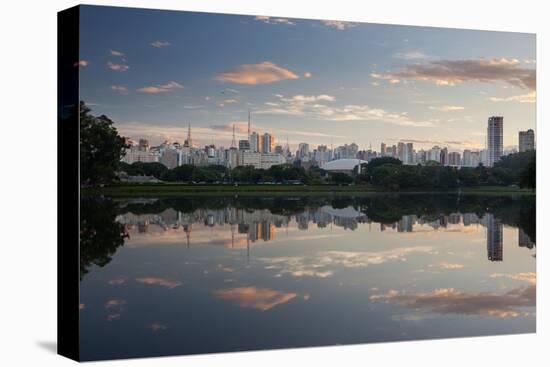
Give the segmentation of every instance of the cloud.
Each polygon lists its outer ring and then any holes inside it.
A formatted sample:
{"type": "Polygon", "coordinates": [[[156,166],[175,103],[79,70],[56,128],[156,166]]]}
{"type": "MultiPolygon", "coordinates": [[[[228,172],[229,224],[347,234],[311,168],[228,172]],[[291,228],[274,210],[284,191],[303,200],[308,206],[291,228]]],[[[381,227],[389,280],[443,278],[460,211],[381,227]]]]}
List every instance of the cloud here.
{"type": "Polygon", "coordinates": [[[415,121],[408,117],[406,113],[394,113],[378,108],[373,108],[367,105],[346,105],[338,107],[326,104],[325,102],[334,102],[337,98],[324,94],[320,95],[296,95],[291,97],[287,97],[280,95],[274,95],[279,100],[276,102],[267,102],[267,108],[255,112],[258,114],[280,114],[302,116],[323,120],[332,121],[377,121],[389,123],[401,126],[430,127],[434,124],[429,121],[415,121]]]}
{"type": "Polygon", "coordinates": [[[509,102],[530,103],[535,103],[536,101],[536,92],[534,91],[527,94],[521,95],[511,96],[502,98],[498,97],[490,97],[489,99],[493,102],[509,102]]]}
{"type": "Polygon", "coordinates": [[[120,318],[120,314],[110,314],[108,315],[107,316],[107,321],[112,321],[117,319],[120,318]]]}
{"type": "Polygon", "coordinates": [[[299,79],[298,75],[291,71],[268,61],[257,64],[245,64],[241,65],[235,69],[226,72],[222,72],[216,75],[215,79],[220,81],[251,85],[264,84],[290,79],[299,79]]]}
{"type": "Polygon", "coordinates": [[[126,304],[126,301],[122,299],[110,299],[112,300],[108,300],[105,304],[105,309],[109,309],[117,307],[120,307],[126,304]]]}
{"type": "Polygon", "coordinates": [[[288,302],[298,295],[295,293],[287,293],[265,288],[247,287],[241,287],[237,288],[223,289],[214,291],[214,297],[234,303],[243,308],[254,308],[262,311],[266,311],[278,305],[288,302]]]}
{"type": "Polygon", "coordinates": [[[425,63],[407,65],[400,70],[394,72],[382,73],[372,73],[371,77],[379,79],[405,79],[425,81],[430,81],[440,85],[446,85],[451,86],[469,81],[482,82],[486,83],[500,81],[524,89],[535,90],[536,86],[536,73],[535,69],[522,68],[518,60],[502,58],[503,59],[480,59],[458,60],[436,60],[425,63]]]}
{"type": "Polygon", "coordinates": [[[127,279],[126,277],[120,277],[112,279],[107,282],[110,285],[121,285],[126,283],[127,279]]]}
{"type": "Polygon", "coordinates": [[[160,323],[156,322],[147,326],[147,328],[152,330],[154,332],[166,330],[168,328],[167,325],[160,323]]]}
{"type": "Polygon", "coordinates": [[[429,57],[421,51],[416,51],[398,52],[393,55],[394,58],[408,60],[425,59],[429,57]]]}
{"type": "Polygon", "coordinates": [[[129,92],[127,87],[120,85],[112,85],[111,84],[110,89],[113,90],[113,91],[123,95],[127,95],[129,92]]]}
{"type": "Polygon", "coordinates": [[[284,18],[275,18],[267,16],[257,16],[254,18],[256,21],[260,21],[269,24],[282,24],[294,26],[296,23],[293,22],[288,19],[284,18]]]}
{"type": "Polygon", "coordinates": [[[124,72],[128,70],[129,68],[129,66],[125,64],[114,63],[110,61],[107,64],[110,69],[114,71],[124,72]]]}
{"type": "Polygon", "coordinates": [[[440,262],[440,263],[430,265],[430,267],[435,268],[433,267],[448,270],[452,270],[465,268],[463,264],[444,262],[440,262]]]}
{"type": "Polygon", "coordinates": [[[183,86],[178,83],[174,81],[172,81],[168,82],[168,83],[160,85],[143,87],[136,90],[139,92],[151,94],[155,94],[173,92],[179,89],[183,89],[183,86]]]}
{"type": "Polygon", "coordinates": [[[344,29],[355,27],[356,25],[355,23],[343,21],[329,20],[321,20],[321,23],[325,25],[326,26],[334,28],[338,30],[346,30],[344,29]]]}
{"type": "Polygon", "coordinates": [[[110,54],[113,56],[122,57],[124,57],[125,54],[119,51],[114,50],[110,50],[110,54]]]}
{"type": "Polygon", "coordinates": [[[427,246],[418,246],[414,247],[404,247],[381,251],[371,252],[335,251],[326,251],[320,252],[310,257],[288,257],[260,258],[256,260],[267,264],[267,269],[275,269],[277,272],[276,276],[281,276],[288,274],[294,277],[309,277],[326,278],[333,275],[335,268],[339,267],[350,268],[364,268],[369,266],[381,264],[392,261],[406,261],[408,255],[419,253],[432,253],[434,248],[427,246]]]}
{"type": "Polygon", "coordinates": [[[74,67],[85,67],[89,65],[90,63],[89,61],[85,60],[80,60],[74,63],[74,67]]]}
{"type": "Polygon", "coordinates": [[[308,78],[312,77],[313,74],[310,72],[304,72],[303,76],[306,78],[308,78]]]}
{"type": "Polygon", "coordinates": [[[236,133],[245,134],[247,133],[248,129],[247,122],[243,121],[241,122],[230,122],[226,124],[224,124],[210,125],[210,128],[214,130],[220,131],[231,132],[233,131],[233,126],[235,126],[235,129],[236,133]]]}
{"type": "Polygon", "coordinates": [[[157,48],[162,48],[167,47],[171,45],[169,42],[157,40],[149,44],[152,45],[150,46],[157,48]]]}
{"type": "Polygon", "coordinates": [[[157,277],[145,277],[141,278],[137,278],[136,281],[143,284],[152,285],[156,285],[172,289],[181,285],[182,283],[178,281],[163,278],[157,277]]]}
{"type": "Polygon", "coordinates": [[[521,281],[527,282],[528,283],[534,285],[536,284],[536,273],[532,272],[524,272],[520,273],[506,274],[498,273],[494,273],[489,276],[492,278],[506,278],[521,281]]]}
{"type": "Polygon", "coordinates": [[[429,109],[444,112],[449,112],[462,111],[466,108],[465,107],[456,105],[445,105],[443,106],[430,106],[429,109]]]}
{"type": "Polygon", "coordinates": [[[494,316],[503,318],[520,316],[521,312],[520,308],[525,307],[534,307],[536,302],[536,290],[534,284],[526,287],[519,287],[502,294],[498,294],[490,292],[465,292],[450,288],[437,289],[431,292],[407,293],[391,290],[384,294],[378,294],[370,296],[370,300],[388,303],[393,303],[418,311],[430,313],[494,316]]]}
{"type": "Polygon", "coordinates": [[[228,98],[230,99],[225,99],[220,102],[219,105],[220,107],[224,107],[227,104],[231,104],[238,103],[238,100],[233,98],[228,98]]]}

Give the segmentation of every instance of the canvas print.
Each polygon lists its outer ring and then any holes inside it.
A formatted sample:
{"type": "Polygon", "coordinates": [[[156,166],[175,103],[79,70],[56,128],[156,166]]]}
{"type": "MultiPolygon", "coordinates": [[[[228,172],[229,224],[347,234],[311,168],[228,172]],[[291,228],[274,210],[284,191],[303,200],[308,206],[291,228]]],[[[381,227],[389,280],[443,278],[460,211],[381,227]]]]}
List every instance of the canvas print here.
{"type": "Polygon", "coordinates": [[[536,230],[535,226],[536,76],[535,34],[362,23],[355,22],[91,6],[79,6],[78,57],[73,64],[78,73],[79,183],[80,188],[78,310],[79,360],[94,360],[243,351],[527,333],[536,332],[536,230]]]}

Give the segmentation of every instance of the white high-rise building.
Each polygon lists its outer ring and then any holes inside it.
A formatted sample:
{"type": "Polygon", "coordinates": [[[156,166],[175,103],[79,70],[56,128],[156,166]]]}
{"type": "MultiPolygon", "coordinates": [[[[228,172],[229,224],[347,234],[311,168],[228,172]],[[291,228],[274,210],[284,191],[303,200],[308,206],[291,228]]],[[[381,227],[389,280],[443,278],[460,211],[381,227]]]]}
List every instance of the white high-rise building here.
{"type": "Polygon", "coordinates": [[[491,167],[500,159],[503,154],[503,116],[493,116],[488,118],[487,137],[487,141],[488,157],[487,166],[491,167]]]}
{"type": "Polygon", "coordinates": [[[260,152],[261,150],[261,142],[259,134],[258,134],[255,132],[251,132],[250,136],[249,137],[249,143],[250,151],[253,152],[260,152]]]}
{"type": "Polygon", "coordinates": [[[262,147],[261,151],[264,153],[269,153],[273,152],[273,150],[275,143],[275,138],[272,134],[268,133],[265,133],[262,138],[262,147]]]}

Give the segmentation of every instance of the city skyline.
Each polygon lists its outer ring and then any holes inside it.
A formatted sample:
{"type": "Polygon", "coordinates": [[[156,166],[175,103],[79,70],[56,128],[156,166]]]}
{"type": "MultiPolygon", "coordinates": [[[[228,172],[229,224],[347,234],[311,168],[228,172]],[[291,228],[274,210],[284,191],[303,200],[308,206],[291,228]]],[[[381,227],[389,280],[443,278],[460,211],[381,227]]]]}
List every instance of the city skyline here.
{"type": "Polygon", "coordinates": [[[277,137],[275,144],[286,145],[287,138],[293,153],[304,140],[313,145],[341,145],[354,142],[365,149],[370,145],[377,148],[384,142],[391,146],[401,141],[413,143],[416,148],[428,149],[435,145],[448,146],[450,150],[485,149],[487,116],[505,116],[503,143],[505,149],[518,146],[518,131],[535,130],[535,36],[528,34],[295,19],[182,12],[148,11],[137,9],[84,7],[81,25],[81,98],[89,104],[93,112],[111,117],[120,133],[135,140],[146,138],[156,145],[166,139],[183,142],[188,124],[192,123],[194,141],[197,146],[213,144],[231,147],[233,126],[237,142],[247,138],[247,112],[252,112],[254,132],[271,134],[277,137]]]}

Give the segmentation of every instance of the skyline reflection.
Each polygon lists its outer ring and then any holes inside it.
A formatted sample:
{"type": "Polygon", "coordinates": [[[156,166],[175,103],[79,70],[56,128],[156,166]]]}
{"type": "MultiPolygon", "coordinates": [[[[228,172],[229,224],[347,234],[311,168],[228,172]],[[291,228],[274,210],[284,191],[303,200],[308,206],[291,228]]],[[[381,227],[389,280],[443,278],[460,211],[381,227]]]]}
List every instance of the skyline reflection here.
{"type": "Polygon", "coordinates": [[[252,350],[535,332],[536,319],[536,251],[534,198],[442,195],[375,195],[364,197],[205,197],[146,199],[91,199],[85,202],[81,248],[80,326],[83,360],[252,350]]]}

